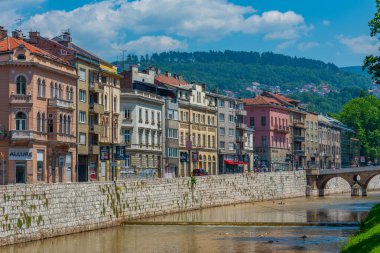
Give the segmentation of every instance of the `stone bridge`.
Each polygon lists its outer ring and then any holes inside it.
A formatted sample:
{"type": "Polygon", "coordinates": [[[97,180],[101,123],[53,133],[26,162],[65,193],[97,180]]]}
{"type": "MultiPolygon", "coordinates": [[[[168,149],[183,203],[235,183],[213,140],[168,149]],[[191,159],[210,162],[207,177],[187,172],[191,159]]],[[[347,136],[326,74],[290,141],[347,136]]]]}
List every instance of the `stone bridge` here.
{"type": "Polygon", "coordinates": [[[325,188],[330,179],[338,177],[342,178],[350,184],[351,192],[351,196],[367,196],[367,189],[368,185],[372,178],[380,174],[380,166],[370,166],[366,167],[349,168],[339,169],[326,169],[322,170],[318,169],[306,169],[307,181],[307,188],[306,195],[309,196],[314,194],[312,193],[318,190],[319,196],[324,196],[325,192],[325,188]]]}

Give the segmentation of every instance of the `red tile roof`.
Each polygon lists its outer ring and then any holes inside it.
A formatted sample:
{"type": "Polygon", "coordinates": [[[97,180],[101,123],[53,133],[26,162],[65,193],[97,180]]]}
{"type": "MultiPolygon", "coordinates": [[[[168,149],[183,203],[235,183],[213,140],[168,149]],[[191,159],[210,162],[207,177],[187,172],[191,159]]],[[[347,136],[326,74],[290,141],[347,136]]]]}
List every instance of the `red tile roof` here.
{"type": "Polygon", "coordinates": [[[11,37],[7,37],[1,40],[0,41],[0,52],[6,52],[11,51],[15,49],[21,45],[25,46],[25,48],[29,50],[31,53],[36,54],[61,62],[61,63],[68,64],[67,62],[45,51],[30,44],[23,40],[17,38],[11,37]]]}
{"type": "Polygon", "coordinates": [[[254,98],[243,99],[243,102],[247,105],[270,105],[272,104],[281,105],[281,103],[275,99],[273,98],[262,96],[257,96],[254,98]]]}
{"type": "Polygon", "coordinates": [[[169,77],[161,74],[162,75],[157,75],[155,78],[155,82],[157,82],[174,86],[179,86],[186,85],[189,83],[182,79],[178,79],[173,77],[169,77]]]}

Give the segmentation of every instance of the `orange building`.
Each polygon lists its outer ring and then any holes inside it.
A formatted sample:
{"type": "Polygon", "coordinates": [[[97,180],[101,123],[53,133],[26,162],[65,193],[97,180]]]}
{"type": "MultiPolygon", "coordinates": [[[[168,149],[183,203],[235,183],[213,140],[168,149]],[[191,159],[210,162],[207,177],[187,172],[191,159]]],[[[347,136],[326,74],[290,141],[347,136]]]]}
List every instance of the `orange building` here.
{"type": "Polygon", "coordinates": [[[20,31],[14,31],[11,38],[7,35],[7,31],[0,27],[0,149],[3,159],[4,171],[0,168],[0,183],[10,184],[16,183],[59,182],[76,181],[75,165],[76,161],[76,116],[75,112],[76,104],[76,85],[77,77],[76,70],[66,62],[48,53],[25,42],[20,31]]]}

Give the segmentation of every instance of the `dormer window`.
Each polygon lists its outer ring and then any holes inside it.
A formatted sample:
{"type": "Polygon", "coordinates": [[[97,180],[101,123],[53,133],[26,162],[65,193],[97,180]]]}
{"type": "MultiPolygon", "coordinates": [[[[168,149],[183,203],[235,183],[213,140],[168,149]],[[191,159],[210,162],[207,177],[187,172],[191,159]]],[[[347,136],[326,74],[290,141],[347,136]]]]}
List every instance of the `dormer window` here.
{"type": "Polygon", "coordinates": [[[19,54],[17,57],[18,60],[26,60],[26,58],[24,54],[19,54]]]}

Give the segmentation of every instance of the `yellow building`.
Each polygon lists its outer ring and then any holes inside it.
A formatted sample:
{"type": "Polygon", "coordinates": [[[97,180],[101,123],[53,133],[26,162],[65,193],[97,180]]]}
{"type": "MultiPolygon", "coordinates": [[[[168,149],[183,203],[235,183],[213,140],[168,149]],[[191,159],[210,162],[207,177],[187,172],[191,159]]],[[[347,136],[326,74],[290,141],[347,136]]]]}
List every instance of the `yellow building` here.
{"type": "Polygon", "coordinates": [[[206,96],[205,85],[195,84],[179,85],[177,96],[179,104],[179,167],[179,176],[187,176],[195,169],[205,169],[210,175],[216,175],[218,166],[217,155],[217,118],[215,100],[210,97],[206,96]]]}

